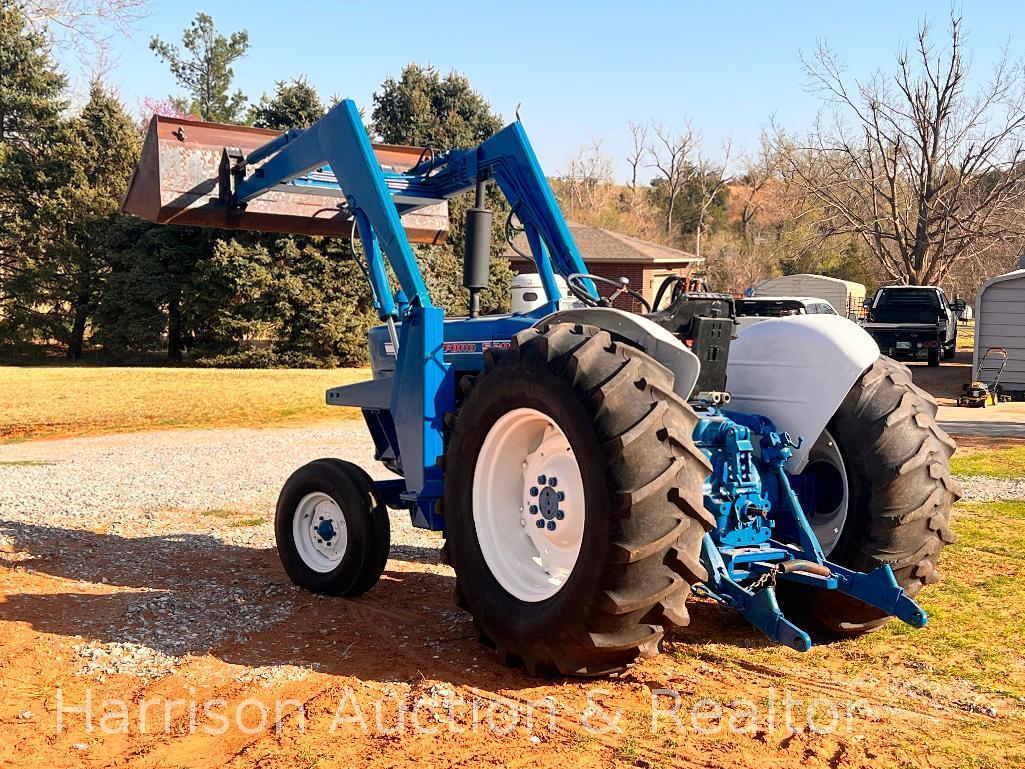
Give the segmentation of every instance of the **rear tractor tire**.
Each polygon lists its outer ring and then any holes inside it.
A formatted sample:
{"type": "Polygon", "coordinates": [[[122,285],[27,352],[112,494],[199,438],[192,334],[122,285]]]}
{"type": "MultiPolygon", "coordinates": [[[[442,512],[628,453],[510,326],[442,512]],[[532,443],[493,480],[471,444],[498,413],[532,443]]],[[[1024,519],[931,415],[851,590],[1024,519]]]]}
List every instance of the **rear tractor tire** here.
{"type": "MultiPolygon", "coordinates": [[[[909,596],[915,597],[925,585],[938,581],[937,562],[942,548],[956,540],[949,523],[952,505],[961,497],[961,489],[949,472],[949,459],[957,445],[936,423],[937,404],[932,397],[913,383],[909,369],[887,357],[880,357],[854,386],[829,424],[828,432],[838,446],[845,471],[847,509],[839,535],[826,558],[848,568],[866,572],[889,563],[898,582],[909,596]]],[[[836,635],[855,635],[880,627],[889,617],[883,612],[842,594],[783,581],[777,590],[785,610],[803,616],[824,631],[836,635]]]]}
{"type": "Polygon", "coordinates": [[[390,546],[390,526],[386,508],[377,500],[370,477],[358,466],[343,460],[328,458],[311,462],[295,471],[285,484],[279,496],[275,519],[275,531],[278,553],[285,571],[295,584],[312,592],[351,597],[361,595],[375,584],[384,570],[390,546]]]}
{"type": "Polygon", "coordinates": [[[443,508],[458,603],[473,616],[481,640],[497,649],[508,664],[523,664],[529,672],[554,672],[569,675],[600,675],[620,671],[640,658],[656,655],[665,630],[688,623],[686,603],[692,585],[707,578],[699,560],[702,538],[715,522],[702,505],[702,484],[711,467],[690,438],[698,417],[672,390],[673,374],[643,352],[615,340],[598,328],[563,323],[521,331],[501,358],[475,380],[456,417],[445,459],[446,473],[443,508]]]}

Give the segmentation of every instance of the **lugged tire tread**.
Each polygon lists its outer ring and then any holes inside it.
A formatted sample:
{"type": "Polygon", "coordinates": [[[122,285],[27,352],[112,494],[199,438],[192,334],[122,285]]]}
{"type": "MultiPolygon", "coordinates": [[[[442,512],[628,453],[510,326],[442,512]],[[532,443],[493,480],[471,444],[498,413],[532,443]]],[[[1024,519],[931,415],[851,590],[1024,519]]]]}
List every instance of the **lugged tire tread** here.
{"type": "MultiPolygon", "coordinates": [[[[568,636],[524,643],[508,633],[505,619],[473,615],[478,634],[496,648],[505,662],[523,666],[529,671],[554,671],[567,675],[601,675],[625,669],[641,658],[656,654],[664,631],[689,622],[686,605],[693,583],[707,577],[699,563],[702,538],[715,522],[700,502],[709,464],[703,453],[694,446],[691,436],[697,418],[688,404],[672,392],[673,375],[667,369],[641,351],[613,339],[608,332],[590,325],[558,324],[520,331],[495,365],[478,376],[455,420],[454,434],[461,429],[460,416],[471,399],[487,389],[492,375],[500,382],[511,370],[540,364],[563,379],[590,414],[601,442],[596,446],[608,468],[611,515],[621,534],[610,538],[602,580],[606,587],[598,592],[582,624],[568,636]]],[[[457,574],[456,599],[473,614],[472,586],[457,574]]],[[[446,514],[452,514],[452,504],[446,504],[446,514]]]]}
{"type": "MultiPolygon", "coordinates": [[[[890,565],[898,582],[909,596],[915,597],[924,585],[938,581],[937,561],[944,546],[957,540],[949,524],[952,505],[962,496],[960,486],[950,473],[949,460],[957,445],[936,423],[937,404],[930,394],[913,384],[910,369],[886,357],[880,357],[856,384],[836,414],[830,428],[866,493],[863,531],[845,530],[831,558],[850,568],[866,571],[885,563],[890,565]]],[[[851,635],[875,629],[889,619],[882,612],[838,593],[794,590],[803,599],[799,608],[830,632],[851,635]]],[[[847,527],[854,525],[849,517],[847,527]]]]}

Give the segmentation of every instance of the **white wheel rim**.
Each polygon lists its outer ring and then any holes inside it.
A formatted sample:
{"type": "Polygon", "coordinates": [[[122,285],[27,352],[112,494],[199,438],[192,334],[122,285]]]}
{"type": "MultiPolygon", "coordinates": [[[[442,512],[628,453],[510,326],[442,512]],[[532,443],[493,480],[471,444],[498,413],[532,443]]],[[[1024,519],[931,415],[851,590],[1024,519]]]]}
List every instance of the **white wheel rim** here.
{"type": "Polygon", "coordinates": [[[301,499],[296,507],[292,528],[293,538],[298,554],[306,566],[319,573],[326,573],[335,569],[341,562],[344,556],[347,544],[347,528],[344,516],[337,502],[328,494],[321,492],[312,492],[301,499]]]}
{"type": "Polygon", "coordinates": [[[847,519],[849,504],[849,488],[845,464],[836,442],[828,431],[824,431],[809,453],[806,473],[816,463],[824,463],[830,465],[838,472],[842,485],[842,493],[838,498],[838,503],[830,509],[817,511],[812,514],[806,511],[810,524],[824,555],[828,556],[837,545],[847,519]]]}
{"type": "Polygon", "coordinates": [[[482,554],[493,576],[506,591],[524,602],[539,602],[554,596],[568,580],[580,554],[585,524],[585,504],[583,482],[573,449],[564,433],[550,416],[532,408],[519,408],[505,414],[494,423],[484,440],[475,467],[472,492],[473,519],[482,554]]]}

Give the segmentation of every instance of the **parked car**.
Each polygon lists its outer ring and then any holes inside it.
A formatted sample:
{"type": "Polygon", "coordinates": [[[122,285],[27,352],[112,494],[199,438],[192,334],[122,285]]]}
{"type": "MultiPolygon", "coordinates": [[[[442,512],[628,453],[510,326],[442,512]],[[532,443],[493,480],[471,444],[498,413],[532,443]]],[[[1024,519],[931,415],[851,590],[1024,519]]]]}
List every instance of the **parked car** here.
{"type": "Polygon", "coordinates": [[[794,297],[790,296],[776,297],[755,296],[735,300],[735,304],[738,322],[742,328],[767,319],[797,315],[838,315],[831,304],[825,300],[812,297],[794,297]]]}
{"type": "Polygon", "coordinates": [[[874,338],[883,354],[893,357],[917,358],[923,350],[926,354],[929,366],[938,366],[941,354],[944,359],[953,359],[956,349],[958,314],[965,309],[965,301],[959,298],[950,303],[941,288],[931,286],[887,286],[878,290],[873,298],[866,300],[865,305],[868,311],[868,317],[863,327],[874,338]]]}
{"type": "Polygon", "coordinates": [[[768,279],[758,284],[754,289],[753,295],[767,297],[796,296],[801,297],[812,296],[829,302],[837,314],[850,318],[856,318],[861,314],[866,294],[866,288],[863,284],[815,274],[794,274],[768,279]]]}

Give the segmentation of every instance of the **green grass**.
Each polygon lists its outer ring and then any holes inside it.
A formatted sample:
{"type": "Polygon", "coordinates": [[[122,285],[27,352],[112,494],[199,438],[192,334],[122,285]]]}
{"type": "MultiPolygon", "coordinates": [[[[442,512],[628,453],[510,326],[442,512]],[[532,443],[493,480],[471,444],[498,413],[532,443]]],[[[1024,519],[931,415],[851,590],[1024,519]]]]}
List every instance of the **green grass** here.
{"type": "Polygon", "coordinates": [[[45,466],[49,466],[57,464],[57,462],[41,460],[12,460],[8,461],[0,461],[0,467],[5,466],[24,467],[45,466]]]}
{"type": "Polygon", "coordinates": [[[258,526],[267,522],[267,519],[260,517],[255,518],[249,518],[232,521],[227,524],[228,528],[241,528],[258,526]]]}
{"type": "Polygon", "coordinates": [[[940,562],[941,581],[924,591],[919,599],[930,616],[929,626],[922,633],[897,623],[889,623],[882,632],[862,639],[873,652],[884,654],[888,645],[900,655],[912,655],[928,661],[934,675],[950,678],[966,679],[984,687],[1018,696],[1025,696],[1025,679],[1021,644],[1025,634],[1025,614],[1019,608],[1025,604],[1025,513],[1025,502],[960,503],[955,510],[955,530],[960,540],[945,549],[940,562]]]}
{"type": "Polygon", "coordinates": [[[971,447],[959,449],[951,459],[951,471],[958,475],[976,475],[1000,478],[1015,478],[1025,476],[1025,445],[1019,446],[992,448],[981,448],[971,447]]]}
{"type": "Polygon", "coordinates": [[[367,379],[371,375],[368,369],[306,370],[248,370],[228,369],[60,367],[0,367],[0,442],[42,438],[185,427],[246,427],[300,424],[321,420],[359,417],[359,410],[325,406],[324,391],[331,387],[367,379]]]}
{"type": "Polygon", "coordinates": [[[917,599],[929,615],[928,625],[920,631],[893,620],[878,631],[842,641],[817,646],[807,655],[790,654],[775,646],[749,648],[728,644],[707,647],[701,652],[713,664],[722,659],[757,664],[786,673],[805,668],[817,668],[855,677],[864,675],[877,660],[885,660],[887,668],[922,671],[931,679],[959,690],[969,685],[1015,697],[1025,697],[1025,613],[1021,609],[1025,600],[1025,502],[958,503],[955,508],[953,526],[959,541],[945,548],[939,563],[940,582],[926,587],[917,599]]]}

